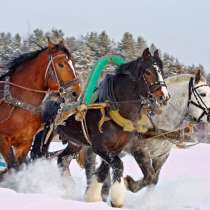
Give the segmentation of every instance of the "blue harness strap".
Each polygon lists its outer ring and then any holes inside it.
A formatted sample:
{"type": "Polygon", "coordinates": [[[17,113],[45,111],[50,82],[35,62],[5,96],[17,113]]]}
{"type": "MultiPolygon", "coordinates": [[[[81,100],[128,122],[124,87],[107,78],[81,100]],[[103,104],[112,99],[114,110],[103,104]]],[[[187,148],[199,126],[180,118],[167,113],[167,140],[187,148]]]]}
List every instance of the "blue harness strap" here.
{"type": "Polygon", "coordinates": [[[6,167],[7,169],[7,166],[1,154],[0,155],[0,171],[5,169],[6,167]]]}

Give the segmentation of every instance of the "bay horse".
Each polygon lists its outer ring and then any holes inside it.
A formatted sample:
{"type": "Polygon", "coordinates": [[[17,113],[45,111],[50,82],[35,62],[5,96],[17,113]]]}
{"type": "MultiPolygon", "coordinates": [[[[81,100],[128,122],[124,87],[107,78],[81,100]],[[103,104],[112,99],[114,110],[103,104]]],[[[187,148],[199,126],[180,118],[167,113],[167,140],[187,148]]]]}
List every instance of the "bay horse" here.
{"type": "Polygon", "coordinates": [[[40,50],[21,55],[8,64],[9,72],[0,77],[0,151],[7,164],[7,168],[16,167],[23,162],[30,149],[34,135],[40,127],[42,122],[42,108],[44,104],[45,98],[49,93],[55,93],[57,97],[65,100],[69,93],[75,94],[79,94],[81,90],[78,78],[77,78],[72,64],[71,57],[69,52],[62,42],[55,44],[48,40],[48,46],[40,50]]]}
{"type": "MultiPolygon", "coordinates": [[[[102,200],[101,193],[102,184],[108,175],[110,166],[113,170],[113,173],[111,191],[111,202],[114,207],[122,207],[124,202],[125,190],[126,190],[123,177],[123,164],[119,156],[120,153],[128,142],[128,141],[135,132],[131,132],[127,131],[114,121],[112,120],[105,121],[102,127],[102,132],[99,131],[97,123],[101,118],[101,114],[100,110],[88,110],[86,114],[86,121],[89,137],[88,142],[82,132],[81,123],[75,120],[74,116],[69,117],[68,119],[64,121],[65,125],[59,125],[57,131],[61,138],[65,138],[68,143],[68,145],[58,157],[58,164],[63,167],[67,167],[66,162],[73,158],[75,154],[79,152],[83,146],[88,146],[92,148],[94,152],[102,158],[102,164],[101,166],[92,177],[88,184],[85,196],[87,201],[98,201],[102,200]]],[[[147,48],[145,49],[141,58],[122,65],[120,66],[115,75],[109,76],[104,80],[99,88],[99,97],[102,90],[101,97],[98,102],[109,100],[108,101],[112,108],[106,108],[106,113],[109,117],[111,109],[117,109],[121,116],[133,122],[134,124],[138,122],[144,106],[158,101],[158,105],[155,103],[158,107],[160,102],[166,102],[169,98],[166,86],[162,76],[162,63],[157,50],[153,57],[147,48]]]]}

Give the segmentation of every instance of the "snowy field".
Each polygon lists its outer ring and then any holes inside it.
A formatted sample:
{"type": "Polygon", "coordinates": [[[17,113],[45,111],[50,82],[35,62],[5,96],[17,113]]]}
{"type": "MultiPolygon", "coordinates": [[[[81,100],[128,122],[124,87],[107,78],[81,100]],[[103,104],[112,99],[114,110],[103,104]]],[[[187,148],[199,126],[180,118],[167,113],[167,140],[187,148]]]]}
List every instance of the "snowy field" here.
{"type": "MultiPolygon", "coordinates": [[[[154,210],[210,210],[210,145],[205,144],[201,144],[186,150],[182,149],[173,149],[168,160],[161,171],[160,180],[157,186],[153,187],[147,188],[135,194],[128,192],[126,198],[125,209],[154,210]]],[[[0,210],[78,210],[82,209],[89,210],[89,209],[106,210],[111,209],[109,202],[105,203],[100,202],[96,203],[86,203],[83,198],[83,194],[85,190],[85,181],[84,170],[80,168],[75,161],[71,165],[72,178],[68,177],[61,177],[54,161],[40,160],[25,168],[21,171],[10,175],[4,182],[0,183],[0,210]]],[[[137,165],[131,156],[123,158],[125,166],[125,175],[128,174],[138,178],[142,176],[137,165]]],[[[60,146],[55,144],[54,147],[60,146]]]]}

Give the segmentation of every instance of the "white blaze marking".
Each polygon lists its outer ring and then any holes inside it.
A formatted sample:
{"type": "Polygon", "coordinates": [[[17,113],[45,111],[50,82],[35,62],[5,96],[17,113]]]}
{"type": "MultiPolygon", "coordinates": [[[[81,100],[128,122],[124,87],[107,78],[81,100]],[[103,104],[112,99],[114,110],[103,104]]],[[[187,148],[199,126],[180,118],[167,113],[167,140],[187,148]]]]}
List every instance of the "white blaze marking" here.
{"type": "MultiPolygon", "coordinates": [[[[166,86],[161,86],[161,90],[163,93],[165,98],[168,98],[169,96],[168,90],[167,90],[166,86]]],[[[158,67],[156,67],[157,71],[158,79],[159,81],[164,83],[164,81],[161,73],[158,69],[158,67]]]]}

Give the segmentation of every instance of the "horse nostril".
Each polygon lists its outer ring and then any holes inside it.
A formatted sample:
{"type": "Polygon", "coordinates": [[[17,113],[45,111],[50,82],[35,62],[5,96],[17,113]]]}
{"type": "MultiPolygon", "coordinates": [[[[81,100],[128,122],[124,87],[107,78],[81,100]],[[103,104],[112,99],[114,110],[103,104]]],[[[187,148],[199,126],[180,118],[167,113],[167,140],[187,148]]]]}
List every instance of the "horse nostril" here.
{"type": "Polygon", "coordinates": [[[160,96],[159,99],[161,101],[163,101],[165,97],[164,96],[160,96]]]}

